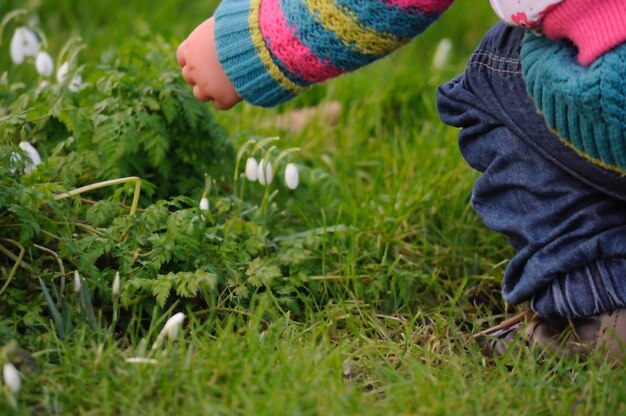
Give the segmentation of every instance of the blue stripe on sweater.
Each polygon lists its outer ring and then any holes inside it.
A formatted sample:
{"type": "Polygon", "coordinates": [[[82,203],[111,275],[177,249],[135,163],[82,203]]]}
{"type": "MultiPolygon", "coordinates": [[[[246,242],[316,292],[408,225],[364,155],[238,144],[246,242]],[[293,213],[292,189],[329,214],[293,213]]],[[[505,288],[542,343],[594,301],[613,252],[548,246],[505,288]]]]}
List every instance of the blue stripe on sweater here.
{"type": "Polygon", "coordinates": [[[381,57],[380,56],[366,55],[359,52],[354,45],[349,47],[343,44],[340,38],[332,32],[325,30],[321,24],[312,16],[303,0],[280,0],[280,5],[287,20],[288,25],[294,27],[297,35],[303,44],[313,51],[319,58],[327,58],[334,67],[346,71],[351,71],[368,64],[381,57]]]}
{"type": "Polygon", "coordinates": [[[372,29],[378,32],[384,32],[391,33],[400,38],[410,39],[421,33],[442,14],[438,13],[428,13],[417,8],[404,9],[392,4],[386,4],[381,0],[368,0],[364,1],[344,0],[335,0],[339,6],[350,10],[354,16],[361,21],[364,26],[372,29]]]}

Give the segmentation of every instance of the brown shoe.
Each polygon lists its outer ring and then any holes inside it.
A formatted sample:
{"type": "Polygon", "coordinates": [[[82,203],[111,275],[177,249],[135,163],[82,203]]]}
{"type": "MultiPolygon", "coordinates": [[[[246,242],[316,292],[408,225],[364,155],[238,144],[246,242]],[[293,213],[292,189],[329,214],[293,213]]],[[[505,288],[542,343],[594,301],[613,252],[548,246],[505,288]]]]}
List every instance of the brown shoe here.
{"type": "Polygon", "coordinates": [[[621,364],[626,357],[626,309],[619,309],[614,311],[584,318],[568,318],[547,319],[541,318],[528,311],[502,322],[497,326],[478,333],[474,337],[482,346],[484,354],[490,357],[503,356],[512,347],[518,347],[523,343],[528,347],[536,347],[542,351],[567,357],[599,352],[609,361],[615,364],[621,364]]]}

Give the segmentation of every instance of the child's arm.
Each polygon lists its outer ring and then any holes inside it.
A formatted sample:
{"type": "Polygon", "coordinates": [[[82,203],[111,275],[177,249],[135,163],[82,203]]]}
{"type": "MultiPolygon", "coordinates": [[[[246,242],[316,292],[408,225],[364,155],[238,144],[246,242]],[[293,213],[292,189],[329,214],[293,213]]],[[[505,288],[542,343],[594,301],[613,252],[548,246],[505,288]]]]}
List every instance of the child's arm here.
{"type": "Polygon", "coordinates": [[[201,100],[212,100],[217,109],[230,108],[242,99],[259,106],[273,106],[291,99],[311,85],[356,69],[380,58],[408,42],[435,21],[454,0],[223,0],[216,12],[214,20],[210,19],[199,26],[180,46],[177,54],[186,81],[194,86],[194,95],[201,100]]]}

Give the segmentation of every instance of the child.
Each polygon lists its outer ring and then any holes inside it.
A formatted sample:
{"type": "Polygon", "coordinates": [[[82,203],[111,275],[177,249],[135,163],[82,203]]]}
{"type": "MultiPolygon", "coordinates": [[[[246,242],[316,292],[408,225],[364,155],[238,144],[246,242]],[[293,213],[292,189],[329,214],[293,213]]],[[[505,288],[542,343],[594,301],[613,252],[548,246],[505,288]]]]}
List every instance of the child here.
{"type": "MultiPolygon", "coordinates": [[[[468,63],[465,73],[438,89],[438,109],[443,122],[460,128],[459,141],[461,152],[470,165],[483,173],[474,186],[471,204],[488,227],[506,235],[517,252],[505,271],[503,292],[506,302],[518,304],[529,300],[537,317],[506,322],[483,333],[490,337],[482,342],[487,354],[502,354],[523,329],[527,342],[567,354],[603,347],[609,360],[620,360],[623,355],[619,344],[626,341],[626,148],[625,84],[620,78],[626,67],[626,3],[621,0],[491,0],[492,7],[504,21],[519,27],[496,25],[485,37],[468,63]],[[545,37],[521,29],[541,31],[545,37]]],[[[288,100],[305,90],[307,86],[358,68],[388,54],[422,32],[446,10],[453,0],[223,0],[214,17],[204,22],[181,44],[176,54],[185,80],[192,85],[196,98],[212,102],[217,109],[229,109],[243,99],[255,105],[274,106],[288,100]]]]}

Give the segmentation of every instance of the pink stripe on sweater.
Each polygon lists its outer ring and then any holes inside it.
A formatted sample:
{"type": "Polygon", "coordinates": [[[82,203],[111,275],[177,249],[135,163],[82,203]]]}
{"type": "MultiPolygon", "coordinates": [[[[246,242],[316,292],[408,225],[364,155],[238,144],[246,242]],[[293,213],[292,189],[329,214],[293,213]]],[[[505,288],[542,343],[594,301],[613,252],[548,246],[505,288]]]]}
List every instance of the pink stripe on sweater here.
{"type": "Polygon", "coordinates": [[[307,46],[303,44],[295,33],[295,28],[289,28],[278,0],[262,0],[260,10],[259,23],[262,34],[272,54],[278,58],[287,70],[309,83],[317,83],[344,73],[330,64],[327,59],[321,61],[307,46]]]}
{"type": "Polygon", "coordinates": [[[392,4],[402,8],[417,8],[429,13],[439,13],[445,10],[454,0],[384,0],[384,2],[388,4],[392,4]]]}

